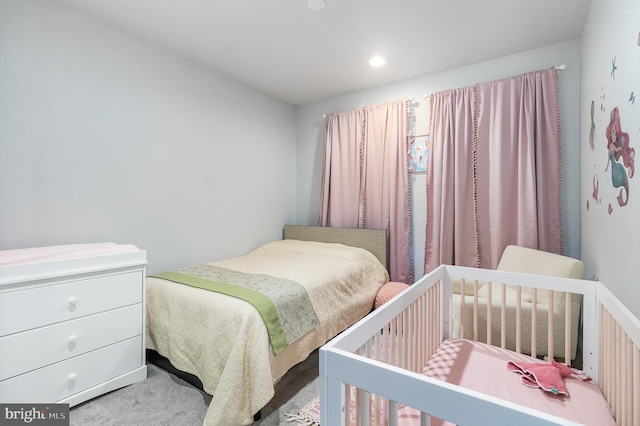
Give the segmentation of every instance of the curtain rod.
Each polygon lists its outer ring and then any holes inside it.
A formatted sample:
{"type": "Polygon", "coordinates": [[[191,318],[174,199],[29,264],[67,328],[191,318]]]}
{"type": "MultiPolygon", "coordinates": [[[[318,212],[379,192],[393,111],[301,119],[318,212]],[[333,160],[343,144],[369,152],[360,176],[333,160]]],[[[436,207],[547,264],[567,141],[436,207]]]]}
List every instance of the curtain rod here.
{"type": "MultiPolygon", "coordinates": [[[[553,67],[557,70],[563,71],[567,68],[566,64],[560,64],[562,65],[555,66],[553,67]]],[[[413,97],[404,98],[409,101],[413,101],[413,97]]],[[[423,96],[425,99],[429,97],[429,94],[424,94],[423,96]]],[[[325,114],[324,113],[323,118],[326,118],[327,114],[325,114]]]]}
{"type": "MultiPolygon", "coordinates": [[[[562,64],[558,66],[554,66],[555,69],[561,71],[563,71],[567,69],[567,68],[566,64],[562,64]]],[[[425,93],[423,96],[426,100],[429,96],[429,94],[425,93]]]]}

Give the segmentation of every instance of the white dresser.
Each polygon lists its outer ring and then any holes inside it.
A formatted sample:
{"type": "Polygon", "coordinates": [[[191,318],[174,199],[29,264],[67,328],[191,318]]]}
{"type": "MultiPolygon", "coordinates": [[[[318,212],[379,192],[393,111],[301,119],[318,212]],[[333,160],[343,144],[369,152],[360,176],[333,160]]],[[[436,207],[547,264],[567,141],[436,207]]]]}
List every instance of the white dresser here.
{"type": "Polygon", "coordinates": [[[99,395],[136,382],[146,378],[144,307],[146,252],[131,246],[115,245],[96,248],[97,244],[72,246],[56,246],[63,251],[53,255],[51,251],[40,257],[36,255],[26,261],[18,256],[16,262],[2,263],[2,254],[10,251],[0,252],[0,403],[67,403],[73,406],[99,395]],[[64,247],[75,247],[65,253],[64,247]]]}

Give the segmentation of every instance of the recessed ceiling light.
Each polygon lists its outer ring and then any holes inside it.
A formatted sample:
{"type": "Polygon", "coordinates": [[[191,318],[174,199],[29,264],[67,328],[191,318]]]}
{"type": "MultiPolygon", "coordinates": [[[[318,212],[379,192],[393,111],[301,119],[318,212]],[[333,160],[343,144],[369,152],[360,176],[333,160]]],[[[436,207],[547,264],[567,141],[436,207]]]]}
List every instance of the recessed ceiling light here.
{"type": "Polygon", "coordinates": [[[379,67],[385,64],[387,62],[386,61],[383,57],[379,56],[375,56],[369,61],[370,66],[375,67],[379,67]]]}
{"type": "Polygon", "coordinates": [[[323,10],[326,6],[326,2],[323,0],[308,0],[307,4],[309,9],[311,10],[318,11],[323,10]]]}

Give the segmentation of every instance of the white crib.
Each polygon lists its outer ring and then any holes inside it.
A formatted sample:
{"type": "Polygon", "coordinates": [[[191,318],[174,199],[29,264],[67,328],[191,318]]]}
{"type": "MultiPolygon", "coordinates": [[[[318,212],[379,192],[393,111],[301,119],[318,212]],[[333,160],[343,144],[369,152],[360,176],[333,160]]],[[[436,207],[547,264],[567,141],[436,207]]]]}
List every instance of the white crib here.
{"type": "MultiPolygon", "coordinates": [[[[463,425],[517,424],[522,425],[563,424],[579,424],[561,417],[423,375],[422,370],[441,343],[453,335],[469,335],[461,330],[452,330],[452,312],[474,312],[472,321],[455,321],[456,324],[473,324],[474,340],[480,334],[490,342],[500,335],[503,348],[510,328],[518,329],[521,318],[521,288],[531,288],[534,302],[538,292],[547,292],[549,305],[562,296],[567,314],[564,324],[553,324],[553,316],[537,316],[535,306],[530,314],[533,327],[541,321],[557,333],[571,322],[571,299],[582,298],[582,329],[580,335],[582,354],[582,369],[599,387],[618,425],[639,425],[640,419],[640,321],[614,297],[601,282],[549,277],[443,265],[435,270],[320,349],[321,425],[397,425],[399,407],[408,406],[420,411],[418,425],[429,425],[432,417],[463,425]],[[452,305],[452,282],[459,279],[474,285],[485,282],[503,291],[492,292],[503,295],[481,306],[476,295],[474,307],[464,306],[456,310],[452,305]],[[513,299],[507,304],[507,294],[515,292],[516,324],[505,324],[507,305],[513,309],[513,299]],[[479,333],[478,324],[488,324],[486,332],[479,333]],[[502,320],[491,319],[497,314],[502,320]]],[[[570,359],[571,347],[553,348],[553,333],[549,331],[549,354],[558,360],[570,359]]],[[[529,347],[536,348],[534,331],[529,347]]],[[[517,348],[523,337],[516,331],[517,348]]],[[[565,331],[565,341],[569,342],[570,329],[565,331]]],[[[464,305],[466,298],[457,298],[464,305]]]]}

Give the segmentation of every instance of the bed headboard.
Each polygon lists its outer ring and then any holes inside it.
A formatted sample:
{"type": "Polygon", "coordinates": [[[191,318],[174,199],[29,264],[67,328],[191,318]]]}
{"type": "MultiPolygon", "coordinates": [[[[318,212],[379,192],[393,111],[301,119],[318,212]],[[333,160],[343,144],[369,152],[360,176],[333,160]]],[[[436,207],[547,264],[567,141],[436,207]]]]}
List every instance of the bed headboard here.
{"type": "Polygon", "coordinates": [[[388,239],[386,230],[368,229],[335,228],[329,227],[294,225],[285,225],[284,230],[284,239],[292,239],[306,241],[314,241],[332,243],[341,243],[345,245],[362,248],[369,251],[374,254],[379,261],[388,269],[388,239]]]}

